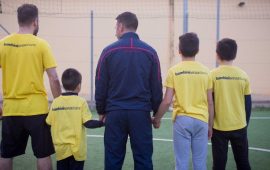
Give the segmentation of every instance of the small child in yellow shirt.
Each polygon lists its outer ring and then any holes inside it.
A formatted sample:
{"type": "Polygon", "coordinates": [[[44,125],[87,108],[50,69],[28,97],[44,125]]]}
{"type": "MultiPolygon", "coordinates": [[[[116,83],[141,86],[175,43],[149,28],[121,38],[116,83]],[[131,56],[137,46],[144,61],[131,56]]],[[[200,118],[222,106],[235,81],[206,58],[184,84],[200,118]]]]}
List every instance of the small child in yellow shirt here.
{"type": "Polygon", "coordinates": [[[66,92],[61,95],[54,100],[51,106],[48,116],[46,120],[47,124],[51,126],[51,133],[56,154],[57,164],[57,170],[69,170],[73,169],[82,170],[87,156],[87,152],[86,131],[85,127],[90,128],[94,128],[101,127],[105,124],[102,121],[92,120],[92,115],[90,111],[87,103],[85,99],[78,96],[79,91],[80,93],[82,76],[77,70],[70,68],[65,70],[62,76],[62,83],[64,88],[66,92]]]}

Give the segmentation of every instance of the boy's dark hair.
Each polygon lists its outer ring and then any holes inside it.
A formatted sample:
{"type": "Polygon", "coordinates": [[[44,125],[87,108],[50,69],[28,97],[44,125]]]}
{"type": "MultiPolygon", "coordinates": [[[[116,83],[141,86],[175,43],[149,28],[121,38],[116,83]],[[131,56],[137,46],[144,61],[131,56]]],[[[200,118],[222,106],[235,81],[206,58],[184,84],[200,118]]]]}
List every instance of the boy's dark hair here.
{"type": "Polygon", "coordinates": [[[216,52],[221,60],[225,60],[227,61],[234,60],[236,58],[237,50],[237,44],[235,40],[227,38],[225,38],[221,40],[217,43],[216,52]]]}
{"type": "Polygon", "coordinates": [[[61,81],[62,81],[63,86],[65,90],[71,90],[71,91],[75,90],[77,86],[81,83],[82,77],[80,73],[75,69],[71,68],[67,69],[63,72],[61,81]]]}
{"type": "Polygon", "coordinates": [[[199,39],[196,33],[192,33],[192,32],[190,33],[186,33],[180,36],[179,39],[179,50],[184,57],[192,57],[196,55],[198,53],[199,49],[199,39]]]}
{"type": "Polygon", "coordinates": [[[137,16],[133,13],[129,12],[125,12],[120,14],[116,17],[116,20],[120,23],[121,23],[128,29],[132,29],[136,31],[138,26],[138,21],[137,16]]]}
{"type": "Polygon", "coordinates": [[[17,16],[19,25],[21,26],[30,25],[38,16],[38,9],[35,5],[31,4],[24,4],[19,7],[18,6],[17,12],[17,16]]]}

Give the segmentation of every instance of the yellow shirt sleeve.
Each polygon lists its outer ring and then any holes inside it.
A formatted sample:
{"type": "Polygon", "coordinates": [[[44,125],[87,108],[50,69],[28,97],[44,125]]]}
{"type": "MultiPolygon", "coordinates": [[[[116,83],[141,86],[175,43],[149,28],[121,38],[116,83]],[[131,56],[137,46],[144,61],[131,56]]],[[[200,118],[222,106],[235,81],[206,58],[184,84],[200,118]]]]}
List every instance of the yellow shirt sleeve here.
{"type": "Polygon", "coordinates": [[[174,89],[173,73],[170,69],[168,72],[168,73],[165,84],[165,87],[173,88],[174,89]]]}
{"type": "Polygon", "coordinates": [[[46,42],[43,42],[42,45],[42,55],[43,65],[45,69],[56,67],[57,65],[53,55],[52,52],[50,45],[46,42]]]}
{"type": "Polygon", "coordinates": [[[92,116],[92,115],[89,109],[87,102],[86,101],[83,103],[82,110],[82,123],[84,123],[90,120],[91,120],[92,116]]]}

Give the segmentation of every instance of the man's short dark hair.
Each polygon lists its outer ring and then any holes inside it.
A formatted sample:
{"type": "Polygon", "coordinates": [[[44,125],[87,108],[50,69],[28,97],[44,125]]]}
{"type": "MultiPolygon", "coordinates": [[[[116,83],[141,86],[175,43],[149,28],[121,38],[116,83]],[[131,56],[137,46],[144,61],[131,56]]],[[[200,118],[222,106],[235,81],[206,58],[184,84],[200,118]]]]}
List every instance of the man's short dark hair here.
{"type": "Polygon", "coordinates": [[[221,40],[217,43],[217,45],[216,52],[221,60],[225,60],[227,61],[234,60],[236,58],[237,50],[237,44],[235,40],[229,38],[225,38],[221,40]]]}
{"type": "Polygon", "coordinates": [[[196,55],[198,53],[199,49],[199,39],[196,33],[186,33],[182,35],[179,38],[179,50],[184,57],[192,57],[196,55]]]}
{"type": "Polygon", "coordinates": [[[62,83],[65,90],[69,90],[71,91],[75,90],[77,86],[81,83],[82,77],[80,73],[75,69],[71,68],[70,68],[68,69],[67,69],[63,72],[62,77],[62,83]]]}
{"type": "Polygon", "coordinates": [[[116,20],[120,23],[121,23],[128,29],[132,29],[136,31],[138,26],[138,21],[137,16],[133,13],[129,12],[126,12],[122,13],[116,17],[116,20]]]}
{"type": "Polygon", "coordinates": [[[18,6],[17,12],[17,16],[19,25],[21,26],[30,25],[38,16],[38,9],[35,5],[31,4],[24,4],[19,7],[18,6]]]}

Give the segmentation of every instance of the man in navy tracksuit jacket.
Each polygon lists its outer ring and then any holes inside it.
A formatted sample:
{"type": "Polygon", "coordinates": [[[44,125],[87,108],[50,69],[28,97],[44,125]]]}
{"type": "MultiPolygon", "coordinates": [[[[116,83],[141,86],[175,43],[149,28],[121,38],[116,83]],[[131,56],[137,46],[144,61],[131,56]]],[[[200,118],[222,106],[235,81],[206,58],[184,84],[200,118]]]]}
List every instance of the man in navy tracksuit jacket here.
{"type": "Polygon", "coordinates": [[[121,170],[126,151],[126,144],[128,136],[130,137],[131,148],[133,153],[134,163],[134,169],[139,170],[153,170],[152,158],[153,148],[152,136],[151,111],[155,114],[157,111],[162,99],[162,84],[159,60],[156,51],[147,44],[141,41],[136,33],[138,22],[136,15],[129,12],[124,12],[117,17],[116,30],[116,35],[119,40],[104,49],[100,57],[96,72],[96,85],[95,98],[97,111],[101,118],[105,117],[105,132],[104,136],[105,150],[105,170],[121,170]]]}

